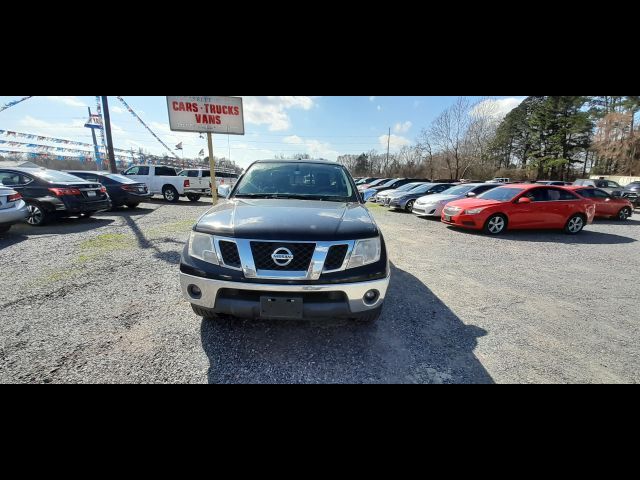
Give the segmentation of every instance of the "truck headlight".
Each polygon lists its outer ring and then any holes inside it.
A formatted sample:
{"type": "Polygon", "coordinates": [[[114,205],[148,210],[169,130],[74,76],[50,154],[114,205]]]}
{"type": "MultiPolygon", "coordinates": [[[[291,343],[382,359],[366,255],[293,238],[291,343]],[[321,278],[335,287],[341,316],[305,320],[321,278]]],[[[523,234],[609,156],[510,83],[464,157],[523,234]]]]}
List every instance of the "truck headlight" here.
{"type": "Polygon", "coordinates": [[[347,268],[354,268],[377,262],[380,260],[381,254],[381,244],[380,237],[356,241],[356,243],[352,252],[347,268]]]}
{"type": "Polygon", "coordinates": [[[190,256],[215,265],[219,264],[217,255],[215,249],[212,235],[210,235],[192,231],[189,240],[189,254],[190,256]]]}

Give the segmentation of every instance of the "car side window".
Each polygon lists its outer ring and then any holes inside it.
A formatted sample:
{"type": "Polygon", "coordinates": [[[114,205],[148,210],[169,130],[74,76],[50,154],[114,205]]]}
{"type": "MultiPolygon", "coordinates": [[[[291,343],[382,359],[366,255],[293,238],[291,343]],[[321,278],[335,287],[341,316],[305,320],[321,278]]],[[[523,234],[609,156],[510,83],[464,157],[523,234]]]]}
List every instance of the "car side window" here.
{"type": "Polygon", "coordinates": [[[584,197],[587,198],[594,198],[595,196],[595,190],[593,189],[582,189],[584,190],[579,190],[579,194],[584,197]]]}
{"type": "MultiPolygon", "coordinates": [[[[166,167],[156,167],[156,168],[155,172],[156,176],[177,176],[175,169],[166,167]]],[[[148,175],[148,166],[147,169],[147,173],[145,174],[140,173],[142,174],[140,175],[148,175]]]]}
{"type": "Polygon", "coordinates": [[[0,172],[0,184],[4,186],[21,186],[29,184],[34,180],[29,177],[15,172],[0,172]]]}
{"type": "Polygon", "coordinates": [[[191,178],[197,178],[199,176],[199,172],[196,170],[192,170],[187,173],[187,176],[191,178]]]}
{"type": "Polygon", "coordinates": [[[129,169],[123,174],[128,175],[138,175],[139,169],[139,167],[133,167],[129,169]]]}
{"type": "Polygon", "coordinates": [[[577,197],[574,193],[564,190],[558,190],[560,196],[559,200],[565,201],[569,201],[578,199],[580,197],[577,197]]]}
{"type": "Polygon", "coordinates": [[[150,172],[150,168],[147,166],[141,166],[139,167],[138,168],[138,173],[135,175],[148,176],[150,172]]]}
{"type": "Polygon", "coordinates": [[[523,194],[533,202],[544,202],[549,201],[547,193],[549,189],[545,188],[537,188],[529,191],[523,194]]]}
{"type": "Polygon", "coordinates": [[[599,198],[603,199],[610,198],[610,196],[607,192],[597,189],[595,189],[591,192],[593,192],[593,198],[599,198]]]}
{"type": "Polygon", "coordinates": [[[450,187],[447,185],[439,185],[441,186],[437,186],[432,190],[436,193],[440,193],[444,191],[450,187]]]}
{"type": "Polygon", "coordinates": [[[477,187],[471,191],[475,193],[478,195],[494,188],[496,187],[492,185],[484,185],[482,186],[477,187]]]}

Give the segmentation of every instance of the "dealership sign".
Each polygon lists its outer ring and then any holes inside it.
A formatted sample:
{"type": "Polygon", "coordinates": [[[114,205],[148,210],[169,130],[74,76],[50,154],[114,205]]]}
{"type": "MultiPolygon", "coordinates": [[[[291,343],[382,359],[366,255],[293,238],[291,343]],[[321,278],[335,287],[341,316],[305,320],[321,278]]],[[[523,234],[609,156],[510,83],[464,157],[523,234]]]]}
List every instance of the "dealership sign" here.
{"type": "Polygon", "coordinates": [[[244,124],[243,105],[241,97],[219,96],[212,97],[202,96],[167,96],[167,101],[169,116],[170,129],[174,131],[219,133],[220,134],[244,135],[244,124]]]}

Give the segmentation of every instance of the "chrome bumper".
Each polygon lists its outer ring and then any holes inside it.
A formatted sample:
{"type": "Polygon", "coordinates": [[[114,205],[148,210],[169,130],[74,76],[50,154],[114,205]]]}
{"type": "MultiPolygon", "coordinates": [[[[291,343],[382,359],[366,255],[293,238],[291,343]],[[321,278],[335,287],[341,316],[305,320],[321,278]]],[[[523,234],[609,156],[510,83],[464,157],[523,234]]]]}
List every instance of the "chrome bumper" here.
{"type": "Polygon", "coordinates": [[[233,289],[257,291],[291,293],[332,292],[343,292],[347,297],[351,313],[365,312],[380,307],[384,301],[390,278],[358,283],[323,285],[290,285],[245,283],[214,280],[180,273],[180,280],[183,297],[191,303],[209,309],[214,309],[219,289],[233,289]],[[381,294],[374,304],[368,305],[364,303],[363,296],[370,290],[376,290],[381,294]],[[202,291],[200,298],[193,298],[189,293],[189,288],[192,284],[196,286],[202,291]]]}

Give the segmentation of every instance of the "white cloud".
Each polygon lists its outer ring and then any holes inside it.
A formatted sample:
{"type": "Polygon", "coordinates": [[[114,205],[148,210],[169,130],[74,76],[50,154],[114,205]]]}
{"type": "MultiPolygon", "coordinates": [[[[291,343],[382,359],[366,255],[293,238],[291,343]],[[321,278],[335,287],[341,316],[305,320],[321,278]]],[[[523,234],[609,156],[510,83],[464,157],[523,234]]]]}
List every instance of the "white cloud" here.
{"type": "MultiPolygon", "coordinates": [[[[118,114],[123,114],[127,112],[125,109],[117,106],[112,106],[114,107],[110,107],[110,112],[118,114]]],[[[140,112],[139,114],[141,114],[140,112]]]]}
{"type": "Polygon", "coordinates": [[[87,107],[87,104],[78,99],[76,96],[46,96],[45,98],[51,101],[55,102],[62,103],[68,106],[79,107],[87,107]]]}
{"type": "Polygon", "coordinates": [[[305,139],[296,135],[284,137],[283,142],[289,144],[300,146],[300,153],[308,153],[313,158],[323,158],[331,160],[336,160],[339,153],[331,148],[331,143],[323,142],[313,139],[305,139]]]}
{"type": "Polygon", "coordinates": [[[381,105],[377,105],[377,111],[381,111],[382,109],[381,105]]]}
{"type": "Polygon", "coordinates": [[[396,123],[393,129],[395,133],[407,133],[410,129],[412,127],[412,123],[411,121],[407,121],[403,123],[396,123]]]}
{"type": "Polygon", "coordinates": [[[375,101],[376,96],[370,96],[369,99],[370,103],[371,102],[375,101]]]}
{"type": "Polygon", "coordinates": [[[380,146],[386,150],[388,141],[389,139],[390,149],[393,150],[397,150],[402,147],[411,144],[410,140],[404,137],[393,134],[391,136],[387,135],[383,135],[379,137],[379,142],[380,146]]]}
{"type": "Polygon", "coordinates": [[[518,106],[526,97],[509,97],[502,99],[489,99],[481,101],[470,113],[472,116],[482,112],[497,118],[503,118],[512,110],[518,106]]]}
{"type": "Polygon", "coordinates": [[[282,131],[291,128],[291,120],[286,110],[295,109],[309,110],[314,107],[316,97],[308,96],[243,96],[243,103],[246,122],[258,125],[268,125],[269,131],[282,131]]]}

